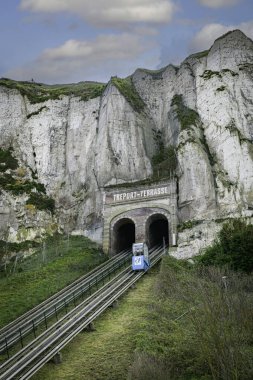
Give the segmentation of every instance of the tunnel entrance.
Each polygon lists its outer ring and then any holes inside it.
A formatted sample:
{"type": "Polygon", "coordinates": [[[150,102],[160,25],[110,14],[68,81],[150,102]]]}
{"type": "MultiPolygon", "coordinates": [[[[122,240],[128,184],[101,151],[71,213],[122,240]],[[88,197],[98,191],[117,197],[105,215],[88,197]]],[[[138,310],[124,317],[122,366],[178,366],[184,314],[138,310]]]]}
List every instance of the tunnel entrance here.
{"type": "Polygon", "coordinates": [[[113,254],[116,254],[123,250],[132,248],[132,245],[135,241],[135,226],[134,222],[130,219],[126,218],[124,218],[120,220],[114,225],[112,239],[112,250],[113,254]]]}
{"type": "Polygon", "coordinates": [[[146,228],[147,238],[148,244],[150,248],[156,245],[162,245],[165,240],[165,242],[166,246],[169,242],[168,223],[167,219],[164,215],[160,214],[155,214],[150,217],[147,222],[146,228]]]}

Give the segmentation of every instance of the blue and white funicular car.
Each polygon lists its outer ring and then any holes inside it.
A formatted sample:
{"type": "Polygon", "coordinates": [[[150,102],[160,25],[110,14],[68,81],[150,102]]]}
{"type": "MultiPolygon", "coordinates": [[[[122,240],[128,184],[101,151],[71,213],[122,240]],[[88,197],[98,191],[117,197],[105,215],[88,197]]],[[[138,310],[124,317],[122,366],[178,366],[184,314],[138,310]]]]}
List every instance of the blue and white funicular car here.
{"type": "Polygon", "coordinates": [[[148,248],[146,243],[144,242],[140,243],[134,243],[132,247],[132,254],[133,252],[132,261],[132,268],[134,271],[139,270],[144,270],[146,271],[149,267],[150,265],[148,248]]]}

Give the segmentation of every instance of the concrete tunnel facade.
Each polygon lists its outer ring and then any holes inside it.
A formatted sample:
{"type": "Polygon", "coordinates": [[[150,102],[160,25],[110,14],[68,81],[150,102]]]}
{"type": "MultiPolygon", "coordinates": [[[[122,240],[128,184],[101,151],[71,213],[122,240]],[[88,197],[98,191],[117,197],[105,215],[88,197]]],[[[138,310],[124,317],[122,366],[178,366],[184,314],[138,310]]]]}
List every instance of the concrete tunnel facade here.
{"type": "Polygon", "coordinates": [[[149,186],[144,186],[136,188],[116,189],[104,190],[104,211],[103,248],[104,252],[110,255],[114,255],[125,249],[131,248],[133,243],[145,241],[149,247],[164,243],[171,246],[176,244],[176,233],[177,219],[176,212],[177,208],[176,187],[175,181],[171,180],[170,182],[155,183],[149,186]]]}

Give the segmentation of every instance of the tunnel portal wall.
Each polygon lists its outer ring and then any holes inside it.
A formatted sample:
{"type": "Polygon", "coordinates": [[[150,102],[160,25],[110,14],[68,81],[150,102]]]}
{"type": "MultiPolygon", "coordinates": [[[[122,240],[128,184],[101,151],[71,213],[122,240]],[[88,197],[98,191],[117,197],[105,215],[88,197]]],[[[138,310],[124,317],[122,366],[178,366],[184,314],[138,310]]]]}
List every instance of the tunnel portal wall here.
{"type": "Polygon", "coordinates": [[[176,184],[174,181],[164,183],[154,184],[150,187],[131,189],[131,192],[127,189],[104,191],[104,208],[103,251],[112,255],[117,253],[115,239],[117,239],[117,225],[121,220],[128,219],[134,223],[135,227],[135,242],[147,241],[149,244],[149,229],[146,227],[156,218],[168,221],[168,241],[169,245],[176,245],[176,239],[177,217],[176,213],[177,207],[176,184]],[[136,194],[135,198],[132,194],[136,194]]]}

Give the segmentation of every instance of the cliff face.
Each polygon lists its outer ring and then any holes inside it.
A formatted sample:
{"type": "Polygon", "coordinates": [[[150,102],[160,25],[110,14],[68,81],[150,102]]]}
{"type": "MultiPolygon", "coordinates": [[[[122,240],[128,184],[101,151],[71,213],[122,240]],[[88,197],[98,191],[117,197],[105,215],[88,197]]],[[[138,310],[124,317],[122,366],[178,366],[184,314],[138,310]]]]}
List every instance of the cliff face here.
{"type": "MultiPolygon", "coordinates": [[[[170,65],[161,70],[153,71],[138,69],[131,78],[131,87],[127,81],[124,85],[116,78],[111,80],[101,95],[88,100],[70,94],[36,103],[17,89],[0,84],[0,142],[2,149],[13,148],[13,155],[18,159],[19,167],[25,167],[26,173],[25,178],[31,181],[31,174],[36,172],[36,181],[45,186],[47,195],[56,201],[55,217],[46,210],[42,211],[34,210],[39,226],[28,221],[26,214],[18,218],[17,213],[27,204],[28,193],[17,196],[4,188],[1,193],[0,213],[5,216],[1,221],[0,239],[11,235],[11,228],[15,229],[14,237],[28,223],[32,230],[47,228],[56,222],[67,231],[78,230],[100,241],[102,205],[101,187],[112,184],[137,181],[153,175],[152,158],[158,149],[173,146],[177,156],[178,200],[179,221],[221,218],[250,215],[253,208],[253,106],[252,96],[253,84],[253,43],[241,31],[234,31],[215,41],[209,51],[189,56],[178,69],[170,65]]],[[[17,172],[12,173],[17,180],[17,172]]]]}

